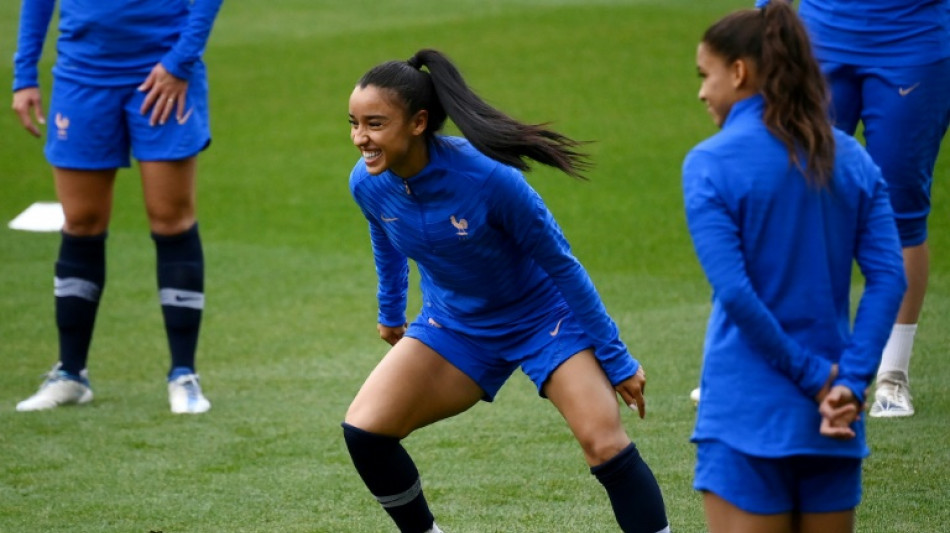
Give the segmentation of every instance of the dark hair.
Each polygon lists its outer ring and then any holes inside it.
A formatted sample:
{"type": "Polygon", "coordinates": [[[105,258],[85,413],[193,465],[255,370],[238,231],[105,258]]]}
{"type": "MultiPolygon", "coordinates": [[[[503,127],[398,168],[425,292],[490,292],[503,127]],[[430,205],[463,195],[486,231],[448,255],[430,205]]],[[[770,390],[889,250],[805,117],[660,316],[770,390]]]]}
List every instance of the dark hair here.
{"type": "Polygon", "coordinates": [[[831,124],[828,113],[829,93],[817,62],[814,57],[806,30],[795,11],[784,1],[774,1],[762,8],[737,11],[723,18],[706,30],[702,42],[730,63],[742,58],[751,60],[757,68],[762,81],[761,91],[765,100],[764,121],[769,130],[785,144],[792,162],[802,169],[800,151],[804,151],[808,171],[806,177],[820,186],[828,185],[832,177],[835,147],[831,124]]]}
{"type": "Polygon", "coordinates": [[[470,89],[451,60],[439,51],[423,48],[407,61],[389,61],[372,68],[358,82],[359,87],[373,86],[390,90],[403,101],[410,116],[423,109],[428,111],[428,124],[425,134],[430,139],[442,128],[447,117],[451,119],[462,133],[476,149],[493,159],[524,171],[530,170],[525,157],[558,169],[576,178],[585,179],[581,172],[590,166],[586,154],[576,151],[583,143],[547,128],[547,124],[526,124],[518,121],[486,103],[470,89]],[[429,72],[421,70],[424,65],[429,72]]]}

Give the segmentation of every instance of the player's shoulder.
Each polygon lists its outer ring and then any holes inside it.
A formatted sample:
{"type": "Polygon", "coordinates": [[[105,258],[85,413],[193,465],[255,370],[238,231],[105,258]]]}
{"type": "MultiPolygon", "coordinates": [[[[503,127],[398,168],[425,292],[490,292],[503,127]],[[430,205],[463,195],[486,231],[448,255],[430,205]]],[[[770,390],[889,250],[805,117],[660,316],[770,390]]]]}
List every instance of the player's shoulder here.
{"type": "Polygon", "coordinates": [[[494,167],[501,164],[481,152],[466,138],[453,136],[436,136],[433,141],[432,145],[433,159],[443,166],[459,171],[490,173],[494,167]]]}
{"type": "Polygon", "coordinates": [[[367,179],[371,177],[371,176],[367,169],[366,164],[361,157],[355,164],[352,169],[349,178],[349,187],[352,193],[356,194],[357,190],[364,187],[364,185],[372,181],[367,179]]]}
{"type": "Polygon", "coordinates": [[[466,139],[462,137],[441,136],[435,138],[432,151],[434,164],[441,166],[457,180],[481,187],[487,182],[499,179],[507,180],[518,179],[523,180],[523,176],[519,170],[493,159],[481,152],[466,139]]]}
{"type": "Polygon", "coordinates": [[[861,184],[865,187],[881,178],[880,169],[873,161],[865,148],[857,139],[838,129],[833,129],[835,145],[835,164],[836,174],[851,181],[861,184]]]}

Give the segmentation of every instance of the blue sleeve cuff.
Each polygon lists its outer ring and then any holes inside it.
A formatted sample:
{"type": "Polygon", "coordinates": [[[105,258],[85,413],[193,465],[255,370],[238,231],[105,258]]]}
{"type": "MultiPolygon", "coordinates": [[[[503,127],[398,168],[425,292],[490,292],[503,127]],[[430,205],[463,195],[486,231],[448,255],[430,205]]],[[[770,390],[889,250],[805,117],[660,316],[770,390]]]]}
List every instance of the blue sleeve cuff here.
{"type": "Polygon", "coordinates": [[[798,386],[803,390],[808,397],[814,398],[822,388],[826,384],[831,373],[832,363],[824,358],[810,353],[807,353],[803,356],[807,358],[801,375],[797,381],[798,386]]]}
{"type": "Polygon", "coordinates": [[[193,72],[195,61],[184,61],[176,56],[173,52],[169,52],[161,59],[161,63],[167,71],[176,77],[185,80],[189,80],[193,72]]]}
{"type": "Polygon", "coordinates": [[[38,71],[34,69],[31,71],[26,71],[19,73],[14,79],[12,89],[14,92],[22,89],[34,87],[39,87],[38,78],[38,71]]]}
{"type": "Polygon", "coordinates": [[[384,313],[381,309],[378,315],[378,323],[388,327],[398,327],[406,324],[406,319],[404,314],[400,313],[384,313]]]}
{"type": "Polygon", "coordinates": [[[605,358],[600,357],[598,353],[596,357],[613,387],[624,381],[634,376],[640,367],[640,363],[628,353],[625,351],[605,358]]]}

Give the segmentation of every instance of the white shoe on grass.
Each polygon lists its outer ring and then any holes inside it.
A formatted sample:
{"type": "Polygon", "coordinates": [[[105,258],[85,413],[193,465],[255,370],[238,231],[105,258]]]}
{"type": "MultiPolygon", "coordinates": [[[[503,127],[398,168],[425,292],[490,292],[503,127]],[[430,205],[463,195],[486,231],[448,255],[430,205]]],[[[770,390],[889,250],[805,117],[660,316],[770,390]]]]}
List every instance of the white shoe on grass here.
{"type": "Polygon", "coordinates": [[[915,413],[911,400],[907,377],[901,372],[885,372],[878,380],[875,396],[875,400],[870,410],[869,415],[876,418],[909,417],[915,413]]]}
{"type": "Polygon", "coordinates": [[[61,363],[57,363],[45,376],[44,380],[39,389],[35,394],[17,404],[16,410],[22,412],[52,409],[64,405],[89,403],[93,398],[93,393],[89,384],[86,370],[81,371],[78,377],[70,375],[60,369],[61,363]]]}
{"type": "Polygon", "coordinates": [[[432,528],[431,528],[424,533],[444,533],[439,527],[437,524],[433,523],[432,528]]]}
{"type": "Polygon", "coordinates": [[[190,373],[178,377],[169,381],[168,386],[169,402],[172,413],[181,414],[197,414],[207,412],[211,407],[210,401],[203,395],[200,384],[198,374],[190,373]]]}

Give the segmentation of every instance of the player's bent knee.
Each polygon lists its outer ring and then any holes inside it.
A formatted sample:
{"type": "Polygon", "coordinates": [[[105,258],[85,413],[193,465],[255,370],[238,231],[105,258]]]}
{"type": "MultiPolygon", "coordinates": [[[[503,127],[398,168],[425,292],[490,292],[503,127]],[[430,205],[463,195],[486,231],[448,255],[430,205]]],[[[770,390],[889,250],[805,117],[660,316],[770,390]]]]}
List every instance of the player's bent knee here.
{"type": "Polygon", "coordinates": [[[384,417],[379,415],[380,410],[370,405],[360,404],[354,402],[350,406],[344,418],[344,424],[366,432],[398,438],[405,438],[411,432],[410,428],[404,427],[407,425],[406,421],[398,419],[398,417],[384,417]]]}
{"type": "Polygon", "coordinates": [[[580,440],[579,441],[589,465],[596,465],[605,463],[616,456],[628,446],[631,441],[625,434],[619,435],[609,434],[611,435],[602,435],[596,438],[591,438],[580,440]]]}

